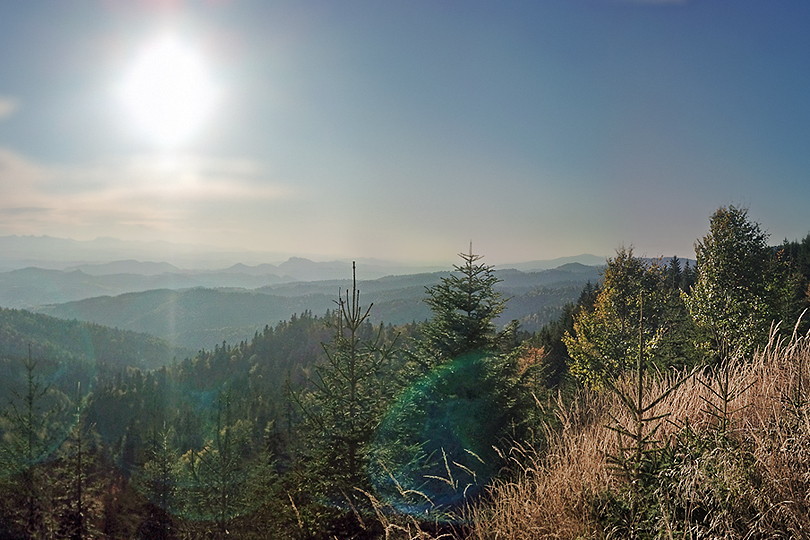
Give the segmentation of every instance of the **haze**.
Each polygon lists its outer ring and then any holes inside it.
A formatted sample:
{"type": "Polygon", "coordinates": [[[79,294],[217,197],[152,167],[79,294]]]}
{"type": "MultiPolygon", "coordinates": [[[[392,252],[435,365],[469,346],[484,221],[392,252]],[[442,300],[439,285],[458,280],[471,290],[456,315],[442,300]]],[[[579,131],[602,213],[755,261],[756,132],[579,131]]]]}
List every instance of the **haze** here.
{"type": "Polygon", "coordinates": [[[804,1],[557,0],[538,2],[414,2],[112,1],[64,2],[35,0],[0,5],[0,231],[3,235],[46,235],[84,240],[107,236],[137,242],[163,241],[225,249],[333,258],[370,257],[417,263],[450,263],[470,242],[493,263],[555,258],[583,253],[610,254],[620,245],[633,245],[640,256],[693,256],[693,242],[706,232],[709,215],[721,204],[745,205],[776,242],[808,233],[810,102],[810,4],[804,1]],[[143,58],[160,39],[169,40],[177,56],[161,51],[168,64],[143,68],[143,58]],[[149,95],[179,71],[185,75],[149,95]]]}

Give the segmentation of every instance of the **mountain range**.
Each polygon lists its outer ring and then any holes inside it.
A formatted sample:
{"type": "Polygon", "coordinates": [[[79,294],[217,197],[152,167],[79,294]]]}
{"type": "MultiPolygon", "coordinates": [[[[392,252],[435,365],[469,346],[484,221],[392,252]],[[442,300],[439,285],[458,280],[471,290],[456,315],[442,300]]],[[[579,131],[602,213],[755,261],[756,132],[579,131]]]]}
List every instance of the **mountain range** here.
{"type": "MultiPolygon", "coordinates": [[[[255,289],[287,283],[348,279],[352,271],[352,262],[339,260],[318,262],[302,257],[291,257],[278,264],[263,262],[252,264],[241,262],[218,268],[184,268],[169,259],[160,261],[140,260],[131,258],[98,260],[109,250],[108,256],[126,252],[125,247],[137,253],[156,246],[108,239],[85,242],[59,238],[6,236],[0,238],[0,307],[29,309],[43,305],[70,302],[101,296],[115,296],[127,293],[161,289],[178,290],[202,287],[255,289]]],[[[381,260],[361,260],[357,262],[358,273],[363,279],[370,280],[392,276],[415,275],[447,270],[449,267],[409,266],[381,260]]],[[[592,266],[604,264],[604,258],[591,255],[500,265],[500,271],[514,269],[529,272],[552,269],[573,262],[592,266]]],[[[177,248],[181,255],[188,252],[173,244],[157,243],[161,249],[177,248]]]]}
{"type": "MultiPolygon", "coordinates": [[[[29,236],[7,235],[0,237],[0,272],[32,267],[62,270],[81,270],[93,275],[123,273],[148,274],[204,271],[209,270],[243,272],[265,274],[290,275],[297,279],[330,279],[321,273],[331,267],[331,272],[343,271],[351,266],[351,259],[318,263],[312,263],[325,257],[298,253],[287,254],[263,251],[233,251],[206,246],[157,241],[148,242],[128,241],[112,238],[99,238],[84,241],[46,236],[29,236]],[[312,270],[312,264],[319,265],[320,274],[306,276],[312,270]],[[138,261],[164,261],[155,263],[138,261]]],[[[448,265],[402,263],[375,259],[352,258],[362,265],[368,277],[381,277],[385,275],[411,274],[446,269],[448,265]]],[[[526,271],[550,269],[571,262],[593,265],[605,264],[605,257],[584,254],[548,260],[540,260],[496,265],[500,268],[513,268],[526,271]]]]}
{"type": "MultiPolygon", "coordinates": [[[[274,284],[256,288],[192,288],[179,290],[161,289],[81,299],[76,301],[49,304],[33,308],[38,312],[65,319],[75,319],[158,336],[176,346],[190,348],[210,348],[224,340],[231,343],[250,338],[257,330],[305,311],[320,315],[333,308],[339,295],[352,285],[348,279],[274,284]]],[[[495,272],[502,281],[496,287],[509,301],[500,322],[518,319],[526,330],[534,330],[556,317],[563,305],[576,299],[585,283],[599,281],[600,268],[571,263],[555,269],[536,272],[506,270],[495,272]]],[[[426,288],[438,283],[449,272],[434,272],[357,281],[362,305],[374,304],[372,311],[373,320],[393,324],[401,324],[428,319],[431,313],[424,301],[426,288]]]]}
{"type": "MultiPolygon", "coordinates": [[[[277,263],[279,254],[208,251],[202,247],[159,242],[139,243],[106,238],[84,241],[49,237],[1,236],[0,241],[0,308],[23,309],[60,318],[103,325],[164,338],[170,346],[190,349],[211,348],[225,340],[232,343],[251,338],[256,331],[307,310],[318,316],[335,307],[335,300],[351,286],[352,262],[347,260],[315,261],[302,257],[289,257],[277,263]]],[[[525,330],[534,330],[556,317],[563,305],[576,299],[585,283],[598,281],[604,258],[589,255],[495,266],[499,290],[509,301],[500,322],[518,319],[525,330]]],[[[400,324],[429,319],[430,311],[424,300],[427,289],[449,274],[450,265],[439,267],[406,265],[387,261],[367,259],[356,262],[363,305],[373,304],[373,321],[400,324]]]]}

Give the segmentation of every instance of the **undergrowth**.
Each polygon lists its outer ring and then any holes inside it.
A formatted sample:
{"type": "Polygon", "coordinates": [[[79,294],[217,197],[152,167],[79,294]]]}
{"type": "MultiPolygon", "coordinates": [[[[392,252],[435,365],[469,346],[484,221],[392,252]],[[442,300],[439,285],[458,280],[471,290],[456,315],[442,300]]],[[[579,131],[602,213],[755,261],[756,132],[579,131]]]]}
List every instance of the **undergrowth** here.
{"type": "Polygon", "coordinates": [[[810,335],[783,337],[774,329],[768,345],[751,358],[731,359],[711,370],[707,369],[686,379],[658,374],[629,374],[616,382],[614,391],[582,389],[574,398],[557,404],[558,428],[547,430],[548,447],[540,453],[529,450],[513,478],[494,484],[487,501],[470,509],[468,519],[474,524],[470,536],[477,539],[596,538],[681,539],[810,538],[810,411],[806,394],[810,373],[810,335]],[[627,455],[627,441],[615,427],[638,425],[638,418],[624,397],[641,388],[648,396],[663,396],[645,415],[662,420],[646,429],[654,430],[655,452],[645,452],[636,474],[618,474],[610,456],[627,455]]]}

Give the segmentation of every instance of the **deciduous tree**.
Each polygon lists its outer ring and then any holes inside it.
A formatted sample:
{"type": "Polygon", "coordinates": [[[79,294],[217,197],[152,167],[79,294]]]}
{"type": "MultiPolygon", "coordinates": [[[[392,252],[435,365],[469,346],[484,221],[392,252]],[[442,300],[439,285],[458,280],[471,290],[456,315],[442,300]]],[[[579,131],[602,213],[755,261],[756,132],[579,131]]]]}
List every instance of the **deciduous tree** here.
{"type": "Polygon", "coordinates": [[[749,220],[747,210],[733,206],[719,208],[710,218],[709,233],[696,243],[698,276],[695,284],[687,298],[687,306],[692,317],[705,334],[703,346],[717,356],[728,354],[748,355],[767,342],[771,324],[791,315],[791,302],[795,291],[796,281],[787,264],[774,256],[775,252],[767,243],[768,236],[758,224],[749,220]]]}
{"type": "Polygon", "coordinates": [[[648,263],[634,256],[632,249],[621,248],[613,259],[609,259],[604,272],[604,278],[592,309],[582,309],[574,315],[573,330],[565,333],[563,339],[572,361],[570,371],[588,386],[599,386],[606,378],[613,379],[633,365],[635,358],[642,356],[648,364],[664,367],[689,363],[693,357],[688,334],[688,319],[678,286],[673,283],[664,266],[654,263],[648,263]],[[642,302],[644,307],[642,326],[643,339],[639,340],[639,324],[642,302]],[[640,343],[644,343],[645,351],[639,351],[640,343]]]}

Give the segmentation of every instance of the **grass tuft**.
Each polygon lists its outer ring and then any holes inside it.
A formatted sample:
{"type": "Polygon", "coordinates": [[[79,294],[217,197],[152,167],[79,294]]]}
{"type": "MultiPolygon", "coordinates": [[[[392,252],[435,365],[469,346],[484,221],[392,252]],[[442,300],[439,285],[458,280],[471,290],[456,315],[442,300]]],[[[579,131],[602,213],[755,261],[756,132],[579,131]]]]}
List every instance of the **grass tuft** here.
{"type": "MultiPolygon", "coordinates": [[[[735,361],[685,380],[647,413],[667,419],[657,426],[655,437],[663,450],[650,467],[643,489],[628,485],[633,479],[612,474],[608,457],[621,453],[620,440],[611,426],[632,424],[633,419],[621,399],[621,391],[628,395],[637,381],[630,375],[615,382],[619,393],[584,389],[566,403],[558,397],[557,414],[559,429],[546,428],[547,448],[542,452],[519,447],[522,460],[512,479],[498,482],[491,487],[488,500],[468,510],[473,527],[470,538],[483,539],[594,538],[810,538],[810,411],[807,389],[810,378],[810,335],[781,337],[774,327],[769,344],[749,359],[735,361]]],[[[656,373],[646,374],[642,382],[648,395],[664,395],[671,386],[671,378],[656,373]]]]}

